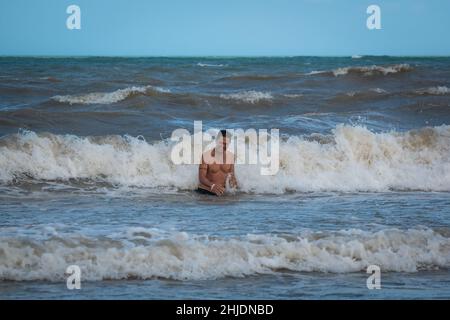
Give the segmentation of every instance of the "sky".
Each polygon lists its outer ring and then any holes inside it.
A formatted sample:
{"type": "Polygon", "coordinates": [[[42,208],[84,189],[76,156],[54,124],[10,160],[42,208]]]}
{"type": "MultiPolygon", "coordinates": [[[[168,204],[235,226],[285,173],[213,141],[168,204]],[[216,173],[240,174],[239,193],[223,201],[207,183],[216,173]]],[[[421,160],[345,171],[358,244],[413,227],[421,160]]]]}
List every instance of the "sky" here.
{"type": "Polygon", "coordinates": [[[67,56],[285,56],[308,55],[331,56],[364,55],[437,56],[450,55],[450,0],[221,0],[0,0],[0,55],[67,56]],[[81,8],[81,30],[70,30],[66,27],[67,7],[74,4],[81,8]],[[377,4],[381,10],[381,30],[369,30],[366,25],[368,5],[377,4]]]}

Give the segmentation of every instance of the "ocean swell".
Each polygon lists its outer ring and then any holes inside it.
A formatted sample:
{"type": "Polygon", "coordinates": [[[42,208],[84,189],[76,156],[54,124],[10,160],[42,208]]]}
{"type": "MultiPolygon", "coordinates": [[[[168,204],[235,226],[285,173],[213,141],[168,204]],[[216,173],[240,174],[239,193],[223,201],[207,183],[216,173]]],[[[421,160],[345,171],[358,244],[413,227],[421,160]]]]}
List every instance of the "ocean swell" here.
{"type": "Polygon", "coordinates": [[[222,94],[221,93],[220,98],[227,100],[234,100],[240,102],[250,103],[253,104],[262,101],[271,101],[273,98],[272,94],[268,92],[264,92],[256,91],[250,90],[252,91],[243,91],[234,93],[222,94]]]}
{"type": "Polygon", "coordinates": [[[122,101],[134,95],[140,94],[144,94],[152,92],[161,93],[166,93],[171,92],[167,89],[151,86],[134,86],[122,89],[111,92],[94,92],[85,94],[75,95],[61,95],[53,96],[51,99],[61,103],[76,104],[110,104],[122,101]]]}
{"type": "Polygon", "coordinates": [[[446,95],[450,94],[450,88],[449,88],[445,86],[437,86],[435,87],[431,87],[423,89],[416,90],[416,93],[420,95],[446,95]]]}
{"type": "Polygon", "coordinates": [[[339,68],[329,71],[312,71],[306,75],[314,75],[319,74],[332,75],[336,77],[346,75],[352,74],[365,76],[386,75],[394,74],[412,71],[414,69],[408,64],[397,64],[393,65],[380,66],[376,65],[368,66],[344,67],[339,68]]]}

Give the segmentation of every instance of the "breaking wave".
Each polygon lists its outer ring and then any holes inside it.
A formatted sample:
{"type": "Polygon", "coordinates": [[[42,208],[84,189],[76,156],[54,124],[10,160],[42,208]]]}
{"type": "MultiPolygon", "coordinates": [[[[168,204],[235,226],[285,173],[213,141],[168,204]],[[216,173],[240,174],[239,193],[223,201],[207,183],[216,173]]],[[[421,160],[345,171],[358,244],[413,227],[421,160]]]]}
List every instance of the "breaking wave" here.
{"type": "Polygon", "coordinates": [[[223,64],[217,64],[203,63],[199,62],[198,64],[197,62],[197,66],[202,67],[224,67],[228,65],[223,64]]]}
{"type": "Polygon", "coordinates": [[[450,88],[449,88],[445,86],[438,86],[436,87],[431,87],[417,90],[416,93],[420,94],[421,95],[445,95],[450,94],[450,88]]]}
{"type": "MultiPolygon", "coordinates": [[[[317,191],[377,191],[402,190],[450,191],[450,126],[428,127],[407,132],[374,133],[363,127],[338,125],[330,135],[292,136],[280,142],[280,164],[278,174],[271,176],[261,176],[259,165],[235,165],[241,191],[260,193],[280,193],[294,191],[304,192],[317,191]]],[[[174,165],[170,157],[174,142],[164,141],[149,143],[142,139],[128,136],[81,137],[69,135],[37,134],[28,130],[17,134],[0,138],[0,183],[12,183],[24,180],[53,180],[86,179],[127,186],[176,188],[180,190],[191,190],[196,188],[198,165],[174,165]]]]}
{"type": "Polygon", "coordinates": [[[296,235],[260,235],[250,234],[245,236],[230,238],[191,235],[184,232],[161,233],[157,230],[138,227],[126,230],[125,235],[95,238],[77,234],[62,235],[58,234],[42,239],[35,239],[20,237],[10,238],[2,237],[0,243],[0,280],[39,280],[60,281],[66,279],[65,271],[68,265],[79,265],[84,280],[96,281],[110,279],[140,279],[163,278],[179,280],[199,280],[275,273],[280,271],[323,272],[344,273],[364,271],[370,265],[378,265],[382,271],[407,272],[415,272],[419,270],[446,268],[450,267],[450,239],[430,229],[386,229],[375,232],[370,232],[357,229],[315,232],[309,231],[296,235]]]}
{"type": "Polygon", "coordinates": [[[306,75],[314,75],[319,74],[330,75],[334,75],[335,77],[340,76],[351,74],[361,75],[363,76],[386,75],[407,72],[412,71],[414,68],[407,64],[394,64],[396,65],[380,66],[375,65],[371,66],[347,67],[338,68],[330,71],[312,71],[306,75]]]}
{"type": "Polygon", "coordinates": [[[159,92],[166,93],[170,92],[170,90],[158,87],[150,86],[134,86],[127,88],[123,89],[119,89],[115,91],[111,92],[96,92],[84,94],[76,95],[59,95],[52,97],[52,99],[61,103],[76,104],[110,104],[118,102],[124,100],[129,97],[134,95],[141,94],[145,94],[151,92],[159,92]]]}
{"type": "Polygon", "coordinates": [[[272,94],[268,92],[252,91],[243,91],[241,92],[225,94],[220,94],[220,98],[227,100],[234,100],[252,104],[256,103],[260,101],[269,101],[273,99],[273,98],[272,94]]]}

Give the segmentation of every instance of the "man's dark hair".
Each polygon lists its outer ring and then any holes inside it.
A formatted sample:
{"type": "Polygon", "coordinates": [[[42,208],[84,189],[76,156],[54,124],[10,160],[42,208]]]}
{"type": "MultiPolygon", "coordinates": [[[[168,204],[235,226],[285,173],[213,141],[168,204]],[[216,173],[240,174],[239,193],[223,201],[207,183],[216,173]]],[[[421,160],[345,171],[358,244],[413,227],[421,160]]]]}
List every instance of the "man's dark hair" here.
{"type": "Polygon", "coordinates": [[[220,130],[220,132],[223,138],[226,138],[227,136],[227,131],[225,129],[221,129],[223,130],[220,130]]]}

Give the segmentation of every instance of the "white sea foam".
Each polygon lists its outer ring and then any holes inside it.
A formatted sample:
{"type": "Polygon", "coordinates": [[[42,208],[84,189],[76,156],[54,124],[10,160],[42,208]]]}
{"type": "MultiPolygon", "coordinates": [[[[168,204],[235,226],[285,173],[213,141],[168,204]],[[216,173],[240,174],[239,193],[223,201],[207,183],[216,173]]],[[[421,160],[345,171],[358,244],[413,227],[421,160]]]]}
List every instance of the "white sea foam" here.
{"type": "Polygon", "coordinates": [[[355,229],[339,231],[306,232],[302,234],[281,236],[273,235],[250,235],[234,238],[226,238],[190,235],[184,232],[160,233],[152,229],[138,228],[127,232],[125,236],[118,238],[113,237],[91,238],[78,234],[66,235],[54,235],[44,239],[0,237],[0,280],[38,280],[61,281],[65,280],[65,271],[68,265],[77,264],[82,270],[82,281],[97,281],[107,279],[127,279],[131,278],[146,279],[158,277],[180,280],[199,280],[273,273],[282,270],[309,272],[325,272],[344,273],[365,271],[368,265],[378,265],[382,271],[405,272],[450,267],[450,239],[429,229],[388,229],[372,232],[355,229]]]}
{"type": "MultiPolygon", "coordinates": [[[[256,165],[236,165],[236,172],[241,190],[245,192],[268,193],[282,193],[288,191],[375,191],[402,190],[450,191],[450,126],[431,127],[405,132],[374,133],[363,127],[338,125],[330,136],[313,135],[309,137],[292,136],[280,143],[280,170],[275,176],[260,176],[260,168],[256,165]]],[[[37,134],[30,131],[0,139],[0,181],[5,183],[22,179],[56,180],[79,179],[97,180],[126,186],[165,187],[189,190],[196,188],[198,168],[196,165],[175,165],[170,161],[171,144],[166,141],[151,143],[132,137],[123,137],[115,136],[99,138],[65,135],[37,134]]]]}
{"type": "Polygon", "coordinates": [[[303,94],[283,94],[284,97],[291,98],[298,98],[303,97],[303,94]]]}
{"type": "Polygon", "coordinates": [[[351,58],[354,59],[360,59],[364,56],[358,55],[352,55],[351,58]]]}
{"type": "Polygon", "coordinates": [[[150,86],[134,86],[127,88],[121,89],[111,92],[94,92],[85,94],[73,95],[58,95],[51,98],[54,100],[62,103],[77,104],[110,104],[115,103],[121,101],[134,94],[143,94],[150,91],[162,92],[166,93],[171,91],[170,90],[158,87],[150,86]]]}
{"type": "Polygon", "coordinates": [[[305,75],[310,75],[323,74],[327,72],[327,71],[314,70],[310,72],[305,75]]]}
{"type": "Polygon", "coordinates": [[[411,66],[407,64],[395,64],[397,65],[385,66],[378,66],[376,65],[364,67],[351,67],[339,68],[332,71],[335,76],[345,75],[351,72],[361,73],[366,76],[377,74],[381,74],[385,75],[408,71],[412,70],[411,66]]]}
{"type": "Polygon", "coordinates": [[[252,91],[244,91],[235,93],[223,94],[219,95],[223,99],[230,100],[235,100],[253,104],[254,103],[261,101],[269,101],[273,99],[273,98],[272,94],[268,92],[264,92],[256,91],[250,90],[252,91]]]}
{"type": "Polygon", "coordinates": [[[449,88],[445,86],[439,86],[435,87],[431,87],[424,89],[420,89],[416,91],[416,93],[424,95],[428,94],[431,95],[445,95],[450,94],[450,88],[449,88]]]}
{"type": "Polygon", "coordinates": [[[198,64],[197,62],[197,66],[204,67],[223,67],[228,65],[220,64],[215,64],[203,63],[199,62],[198,64]]]}
{"type": "Polygon", "coordinates": [[[339,68],[329,71],[312,71],[306,74],[308,75],[323,74],[331,74],[337,77],[345,75],[352,73],[360,74],[364,76],[381,75],[386,75],[399,73],[413,70],[413,67],[407,64],[394,64],[396,65],[380,66],[374,65],[370,66],[346,67],[339,68]]]}
{"type": "Polygon", "coordinates": [[[370,91],[381,94],[383,93],[387,93],[387,91],[381,88],[371,88],[370,91]]]}

